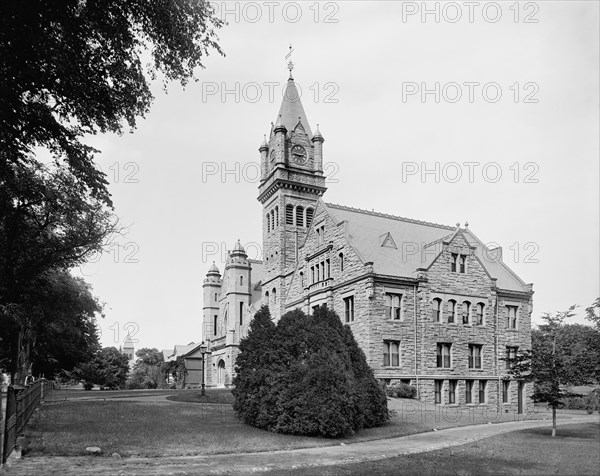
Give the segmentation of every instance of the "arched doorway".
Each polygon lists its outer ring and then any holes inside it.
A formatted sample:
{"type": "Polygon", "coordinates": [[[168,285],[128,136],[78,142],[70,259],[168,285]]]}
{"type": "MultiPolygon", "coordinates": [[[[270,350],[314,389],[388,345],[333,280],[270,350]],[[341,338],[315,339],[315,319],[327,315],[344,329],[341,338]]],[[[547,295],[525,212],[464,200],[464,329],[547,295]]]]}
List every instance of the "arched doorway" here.
{"type": "Polygon", "coordinates": [[[220,359],[217,365],[217,386],[220,387],[224,387],[225,385],[225,365],[224,360],[220,359]]]}

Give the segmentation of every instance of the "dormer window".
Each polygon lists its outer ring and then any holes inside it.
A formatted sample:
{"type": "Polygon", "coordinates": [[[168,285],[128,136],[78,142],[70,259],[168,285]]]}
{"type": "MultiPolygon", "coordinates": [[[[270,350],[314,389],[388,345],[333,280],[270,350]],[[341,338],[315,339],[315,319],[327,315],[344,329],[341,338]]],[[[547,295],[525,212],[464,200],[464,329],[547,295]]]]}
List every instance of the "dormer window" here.
{"type": "Polygon", "coordinates": [[[451,272],[456,272],[457,270],[457,268],[458,254],[452,253],[451,256],[451,272]]]}

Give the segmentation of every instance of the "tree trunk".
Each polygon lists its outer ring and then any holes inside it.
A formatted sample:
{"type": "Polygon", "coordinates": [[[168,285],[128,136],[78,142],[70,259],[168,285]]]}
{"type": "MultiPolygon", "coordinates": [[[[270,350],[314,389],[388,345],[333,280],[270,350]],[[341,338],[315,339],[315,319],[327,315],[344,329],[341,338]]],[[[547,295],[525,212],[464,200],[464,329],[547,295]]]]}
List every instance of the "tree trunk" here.
{"type": "Polygon", "coordinates": [[[552,433],[552,437],[555,437],[556,435],[556,408],[554,405],[552,408],[552,416],[553,422],[552,433]]]}

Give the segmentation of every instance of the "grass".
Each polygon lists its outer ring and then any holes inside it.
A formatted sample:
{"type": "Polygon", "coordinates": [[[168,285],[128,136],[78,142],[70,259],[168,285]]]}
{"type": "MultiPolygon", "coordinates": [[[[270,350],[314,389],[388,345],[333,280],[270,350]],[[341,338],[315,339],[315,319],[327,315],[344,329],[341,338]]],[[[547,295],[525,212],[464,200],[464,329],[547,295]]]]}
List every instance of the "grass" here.
{"type": "MultiPolygon", "coordinates": [[[[331,467],[318,467],[318,474],[328,476],[367,475],[371,476],[397,474],[424,475],[500,475],[511,474],[534,475],[597,475],[600,464],[600,424],[587,424],[560,426],[556,438],[551,438],[548,428],[535,428],[513,432],[446,449],[411,455],[405,455],[382,460],[331,467]]],[[[307,476],[315,474],[315,467],[286,471],[277,470],[277,475],[296,476],[307,476]]]]}
{"type": "Polygon", "coordinates": [[[333,439],[276,434],[242,424],[229,403],[233,400],[230,391],[225,389],[207,389],[205,397],[201,397],[199,391],[163,391],[93,392],[97,396],[106,397],[106,400],[86,400],[91,393],[81,391],[69,396],[64,394],[43,406],[25,431],[29,441],[27,453],[34,455],[48,455],[67,456],[84,455],[86,446],[99,446],[105,455],[116,452],[124,456],[137,456],[148,457],[253,452],[336,445],[394,437],[445,428],[480,423],[521,420],[527,418],[548,418],[549,414],[522,415],[488,412],[481,408],[463,409],[425,405],[413,400],[391,399],[389,405],[392,417],[389,423],[379,428],[366,429],[349,438],[333,439]],[[125,401],[129,396],[166,395],[168,399],[178,402],[125,401]]]}
{"type": "Polygon", "coordinates": [[[193,390],[181,391],[167,397],[168,400],[177,402],[200,403],[207,403],[228,404],[232,405],[234,402],[234,398],[230,390],[226,389],[210,389],[205,392],[205,396],[202,396],[200,391],[193,390]]]}

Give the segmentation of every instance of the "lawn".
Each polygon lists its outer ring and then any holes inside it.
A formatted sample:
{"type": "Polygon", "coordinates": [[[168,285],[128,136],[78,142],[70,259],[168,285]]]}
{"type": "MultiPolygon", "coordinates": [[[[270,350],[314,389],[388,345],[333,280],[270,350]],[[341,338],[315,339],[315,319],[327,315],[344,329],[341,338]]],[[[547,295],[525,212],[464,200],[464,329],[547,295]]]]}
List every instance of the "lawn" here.
{"type": "Polygon", "coordinates": [[[140,456],[144,457],[197,455],[204,454],[254,452],[346,444],[405,435],[463,425],[490,422],[513,421],[517,419],[548,418],[550,414],[517,415],[487,411],[482,408],[463,409],[425,405],[417,401],[396,399],[388,400],[392,420],[382,427],[363,430],[351,438],[333,439],[275,434],[242,424],[237,418],[231,404],[224,403],[232,400],[231,392],[223,389],[207,389],[205,397],[201,397],[199,391],[95,392],[93,396],[106,396],[107,400],[86,400],[92,392],[79,392],[73,395],[65,394],[44,405],[25,430],[29,441],[26,453],[33,455],[57,455],[68,456],[83,455],[87,446],[99,446],[104,454],[118,453],[122,456],[140,456]],[[140,396],[160,394],[173,401],[124,401],[132,395],[140,396]]]}
{"type": "MultiPolygon", "coordinates": [[[[318,474],[323,476],[380,475],[400,474],[421,475],[510,475],[514,474],[527,475],[597,475],[600,464],[600,424],[590,424],[561,426],[555,438],[551,437],[546,428],[535,428],[513,432],[442,450],[410,455],[406,455],[375,461],[332,467],[318,467],[318,474]]],[[[286,471],[277,470],[277,475],[294,476],[310,476],[316,474],[315,467],[286,471]]]]}

